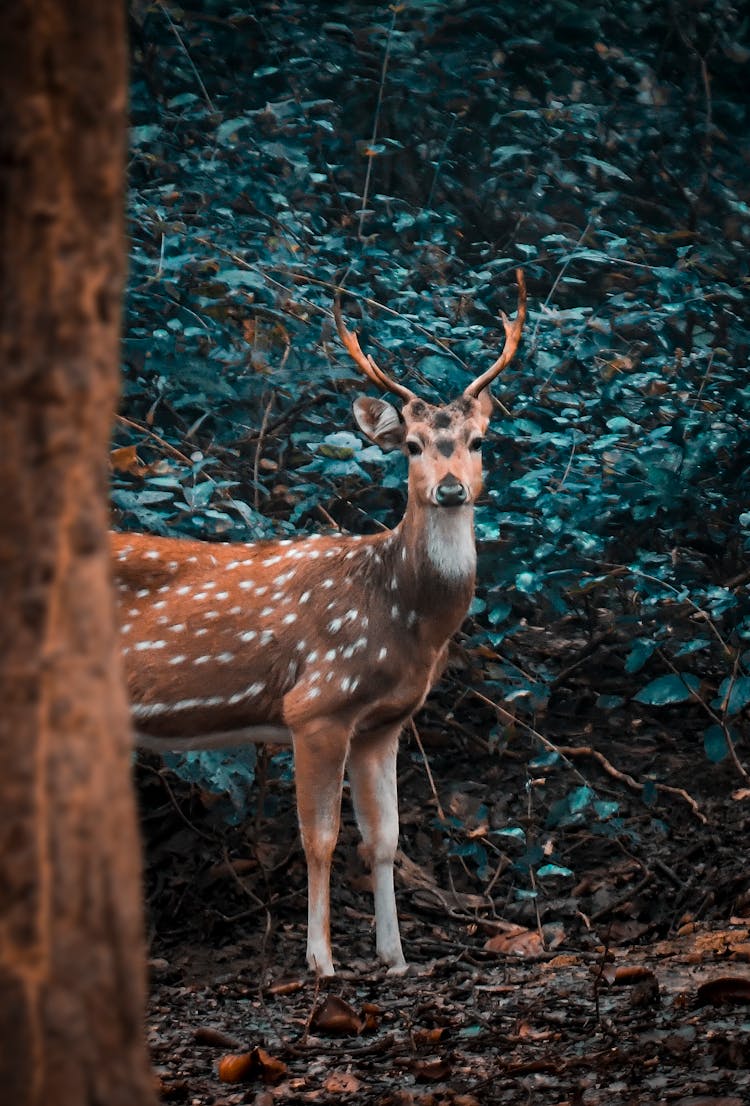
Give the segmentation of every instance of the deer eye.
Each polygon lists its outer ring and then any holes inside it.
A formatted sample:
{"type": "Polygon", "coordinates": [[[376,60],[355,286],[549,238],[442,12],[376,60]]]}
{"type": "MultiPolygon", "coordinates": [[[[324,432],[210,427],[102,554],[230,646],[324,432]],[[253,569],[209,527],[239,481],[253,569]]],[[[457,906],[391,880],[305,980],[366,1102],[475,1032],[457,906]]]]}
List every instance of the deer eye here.
{"type": "Polygon", "coordinates": [[[483,439],[480,437],[476,437],[470,441],[469,446],[470,451],[480,451],[482,447],[483,443],[483,439]]]}
{"type": "Polygon", "coordinates": [[[412,456],[419,456],[423,452],[421,444],[417,441],[413,439],[409,439],[406,443],[407,452],[412,456]]]}

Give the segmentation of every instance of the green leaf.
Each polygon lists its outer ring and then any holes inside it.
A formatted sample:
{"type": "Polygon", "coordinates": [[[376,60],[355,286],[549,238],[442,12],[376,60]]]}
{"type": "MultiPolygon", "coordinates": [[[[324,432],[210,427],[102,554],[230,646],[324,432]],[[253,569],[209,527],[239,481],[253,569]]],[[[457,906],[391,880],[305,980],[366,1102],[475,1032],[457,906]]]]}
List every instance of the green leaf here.
{"type": "Polygon", "coordinates": [[[741,676],[734,679],[730,678],[725,679],[720,686],[716,704],[720,709],[724,709],[726,714],[731,716],[740,712],[750,701],[750,676],[741,676]]]}
{"type": "Polygon", "coordinates": [[[700,678],[690,673],[664,675],[655,679],[640,690],[633,698],[637,701],[647,705],[662,706],[687,701],[693,697],[693,692],[697,692],[700,686],[700,678]]]}
{"type": "Polygon", "coordinates": [[[541,879],[556,877],[572,878],[575,873],[569,868],[550,863],[542,866],[536,871],[536,876],[541,879]]]}
{"type": "Polygon", "coordinates": [[[719,763],[728,756],[729,752],[725,733],[723,727],[716,725],[712,725],[705,730],[703,738],[704,744],[704,749],[707,759],[712,763],[719,763]]]}

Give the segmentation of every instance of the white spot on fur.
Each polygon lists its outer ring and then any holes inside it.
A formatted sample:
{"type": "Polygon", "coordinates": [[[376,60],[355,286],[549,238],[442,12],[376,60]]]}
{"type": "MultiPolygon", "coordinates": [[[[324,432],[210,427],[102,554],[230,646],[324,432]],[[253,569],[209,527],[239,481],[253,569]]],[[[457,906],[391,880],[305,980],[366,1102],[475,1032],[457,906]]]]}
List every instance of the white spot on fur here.
{"type": "Polygon", "coordinates": [[[193,659],[193,665],[202,665],[207,663],[211,661],[212,657],[209,655],[202,655],[193,659]]]}
{"type": "Polygon", "coordinates": [[[157,641],[145,641],[137,642],[134,646],[135,651],[157,650],[162,649],[167,647],[167,642],[163,640],[159,640],[157,641]]]}
{"type": "Polygon", "coordinates": [[[313,650],[313,651],[309,653],[306,659],[306,663],[312,664],[317,660],[319,655],[317,650],[313,650]]]}
{"type": "Polygon", "coordinates": [[[381,662],[387,657],[388,651],[386,647],[381,647],[378,654],[377,661],[381,662]]]}
{"type": "Polygon", "coordinates": [[[168,662],[171,665],[178,665],[186,662],[188,658],[183,654],[179,654],[172,657],[168,662]]]}
{"type": "Polygon", "coordinates": [[[331,621],[328,625],[328,629],[330,633],[337,633],[341,629],[342,623],[342,618],[336,618],[331,621]]]}
{"type": "Polygon", "coordinates": [[[300,596],[298,600],[299,604],[304,604],[308,602],[310,598],[311,592],[309,591],[304,591],[300,596]]]}
{"type": "Polygon", "coordinates": [[[289,613],[284,616],[283,620],[282,620],[284,624],[290,624],[296,621],[297,617],[296,613],[289,613]]]}
{"type": "Polygon", "coordinates": [[[129,623],[121,626],[119,631],[124,634],[129,633],[133,625],[129,623]]]}
{"type": "Polygon", "coordinates": [[[238,635],[240,640],[244,642],[249,642],[253,640],[257,637],[257,631],[252,630],[242,632],[238,635]]]}
{"type": "Polygon", "coordinates": [[[171,632],[175,633],[182,632],[186,630],[186,624],[175,624],[170,627],[171,632]]]}
{"type": "Polygon", "coordinates": [[[218,663],[225,664],[231,663],[234,659],[234,654],[230,652],[223,652],[216,655],[216,659],[218,663]]]}

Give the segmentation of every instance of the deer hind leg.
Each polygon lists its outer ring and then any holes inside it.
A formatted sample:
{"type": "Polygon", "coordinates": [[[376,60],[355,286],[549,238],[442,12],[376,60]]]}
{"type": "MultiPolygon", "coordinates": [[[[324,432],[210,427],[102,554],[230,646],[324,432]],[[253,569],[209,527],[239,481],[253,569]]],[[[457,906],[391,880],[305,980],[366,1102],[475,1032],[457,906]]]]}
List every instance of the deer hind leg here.
{"type": "Polygon", "coordinates": [[[322,976],[334,976],[330,939],[330,875],[332,858],[339,832],[343,776],[349,742],[349,731],[319,720],[294,725],[293,737],[298,815],[302,841],[307,863],[308,883],[308,916],[307,963],[311,970],[322,976]]]}
{"type": "Polygon", "coordinates": [[[365,857],[372,871],[376,927],[376,947],[378,955],[388,966],[390,974],[402,974],[407,968],[401,944],[394,889],[394,861],[399,832],[396,767],[399,734],[400,726],[354,738],[350,751],[348,769],[356,818],[363,840],[365,857]]]}

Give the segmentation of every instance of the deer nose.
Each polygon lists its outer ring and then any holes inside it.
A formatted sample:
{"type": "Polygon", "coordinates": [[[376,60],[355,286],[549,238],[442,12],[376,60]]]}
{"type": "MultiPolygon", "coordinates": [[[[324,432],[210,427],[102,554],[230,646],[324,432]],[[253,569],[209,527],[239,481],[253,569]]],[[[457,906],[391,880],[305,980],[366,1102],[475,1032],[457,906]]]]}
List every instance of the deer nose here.
{"type": "Polygon", "coordinates": [[[453,476],[449,474],[437,485],[435,492],[435,501],[440,506],[457,506],[466,502],[467,498],[467,491],[464,485],[453,476]]]}

